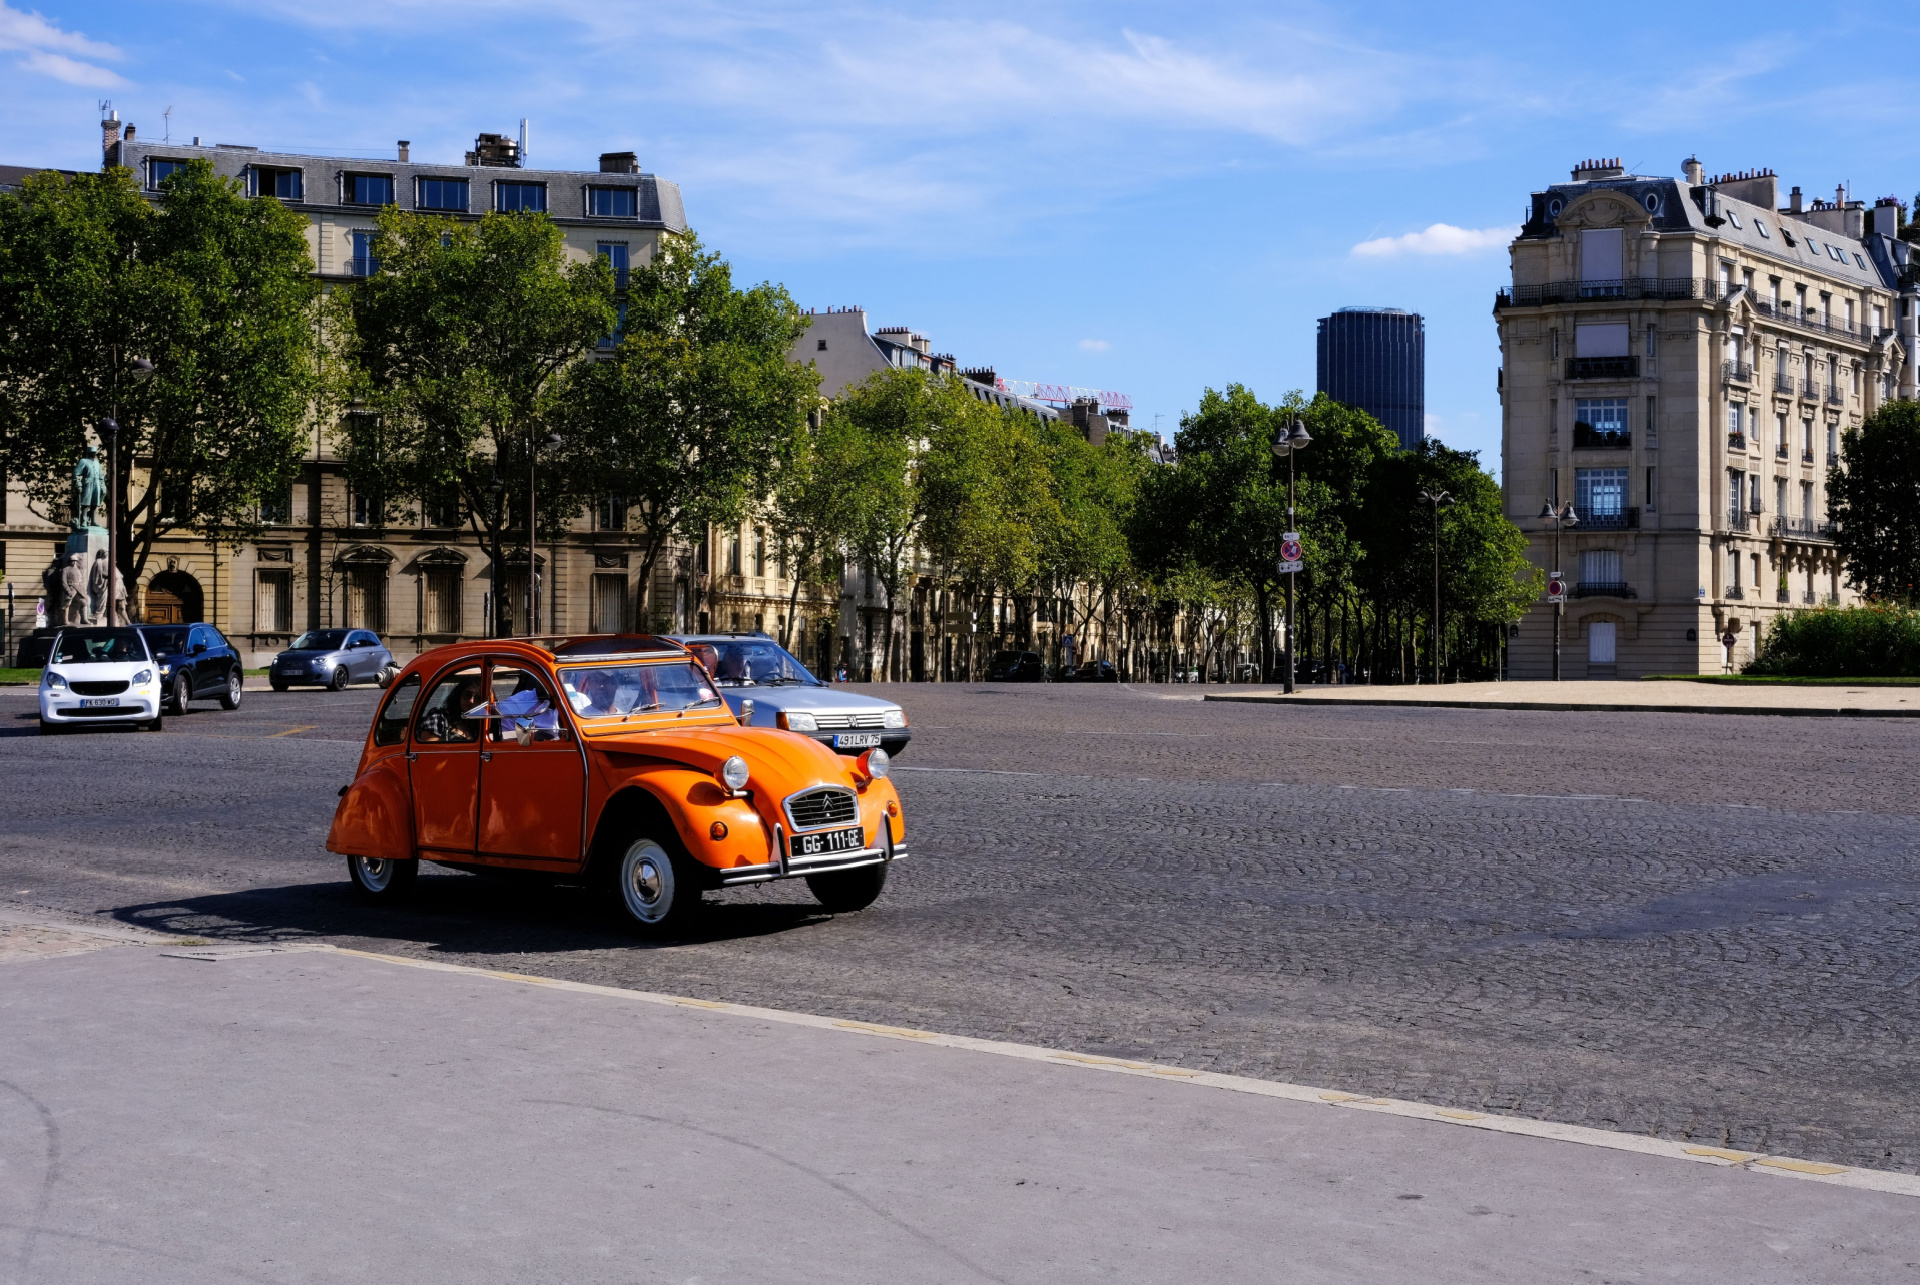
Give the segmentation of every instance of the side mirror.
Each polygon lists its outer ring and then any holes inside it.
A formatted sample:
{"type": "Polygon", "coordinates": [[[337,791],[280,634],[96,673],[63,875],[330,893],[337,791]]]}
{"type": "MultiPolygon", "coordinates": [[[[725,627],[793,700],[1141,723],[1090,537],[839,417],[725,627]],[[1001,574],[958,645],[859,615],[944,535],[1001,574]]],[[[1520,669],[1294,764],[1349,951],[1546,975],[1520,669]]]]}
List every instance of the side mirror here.
{"type": "Polygon", "coordinates": [[[190,654],[196,656],[203,654],[208,650],[207,644],[203,643],[195,643],[191,648],[190,654]]]}

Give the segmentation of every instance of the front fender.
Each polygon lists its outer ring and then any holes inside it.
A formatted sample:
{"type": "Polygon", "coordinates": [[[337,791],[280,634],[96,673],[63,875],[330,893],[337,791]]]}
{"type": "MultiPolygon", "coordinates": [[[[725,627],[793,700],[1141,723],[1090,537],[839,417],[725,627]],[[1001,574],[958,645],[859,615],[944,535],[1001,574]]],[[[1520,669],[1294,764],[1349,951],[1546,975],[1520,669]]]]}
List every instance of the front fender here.
{"type": "Polygon", "coordinates": [[[338,804],[325,847],[333,853],[376,859],[405,860],[414,857],[411,796],[403,755],[393,754],[375,761],[351,783],[338,804]]]}
{"type": "MultiPolygon", "coordinates": [[[[767,824],[748,799],[730,797],[710,776],[678,765],[662,765],[608,771],[610,803],[626,790],[637,789],[651,796],[662,807],[689,855],[702,865],[718,869],[762,864],[771,858],[771,834],[767,824]],[[724,836],[716,840],[711,831],[716,820],[725,824],[724,836]]],[[[595,819],[594,830],[598,833],[605,811],[595,819]]]]}

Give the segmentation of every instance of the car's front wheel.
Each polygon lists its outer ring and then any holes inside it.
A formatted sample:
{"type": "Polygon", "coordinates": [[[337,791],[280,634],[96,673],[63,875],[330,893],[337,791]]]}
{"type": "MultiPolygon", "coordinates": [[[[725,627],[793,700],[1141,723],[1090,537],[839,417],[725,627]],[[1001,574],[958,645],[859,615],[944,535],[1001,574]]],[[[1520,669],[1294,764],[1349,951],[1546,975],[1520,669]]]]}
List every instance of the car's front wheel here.
{"type": "Polygon", "coordinates": [[[343,691],[349,686],[349,672],[345,666],[340,666],[335,668],[329,684],[330,689],[334,691],[343,691]]]}
{"type": "Polygon", "coordinates": [[[884,863],[851,870],[808,876],[806,880],[808,887],[823,908],[832,913],[849,913],[862,910],[872,905],[884,889],[888,868],[884,863]]]}
{"type": "Polygon", "coordinates": [[[288,690],[289,685],[277,677],[270,677],[269,682],[273,691],[278,692],[284,692],[288,690]]]}
{"type": "Polygon", "coordinates": [[[220,703],[223,709],[230,711],[237,710],[241,703],[243,688],[243,675],[239,669],[233,669],[228,676],[226,686],[220,697],[220,703]]]}
{"type": "Polygon", "coordinates": [[[366,899],[391,902],[405,897],[413,888],[417,879],[419,863],[418,859],[394,859],[351,856],[347,859],[350,878],[357,893],[366,899]]]}
{"type": "Polygon", "coordinates": [[[618,905],[630,925],[648,936],[663,936],[685,927],[700,913],[701,888],[692,862],[652,838],[643,836],[632,841],[623,854],[615,871],[618,905]]]}

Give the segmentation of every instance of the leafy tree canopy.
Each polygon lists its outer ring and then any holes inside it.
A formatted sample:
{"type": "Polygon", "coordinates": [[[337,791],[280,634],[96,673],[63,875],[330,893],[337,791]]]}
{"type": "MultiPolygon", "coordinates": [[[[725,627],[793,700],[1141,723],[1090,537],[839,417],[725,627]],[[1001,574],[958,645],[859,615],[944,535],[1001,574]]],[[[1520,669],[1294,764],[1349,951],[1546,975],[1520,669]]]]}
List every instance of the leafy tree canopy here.
{"type": "Polygon", "coordinates": [[[1828,470],[1828,513],[1835,526],[1835,543],[1847,562],[1849,584],[1871,598],[1913,603],[1920,580],[1920,402],[1906,400],[1887,402],[1857,428],[1842,435],[1840,462],[1828,470]]]}

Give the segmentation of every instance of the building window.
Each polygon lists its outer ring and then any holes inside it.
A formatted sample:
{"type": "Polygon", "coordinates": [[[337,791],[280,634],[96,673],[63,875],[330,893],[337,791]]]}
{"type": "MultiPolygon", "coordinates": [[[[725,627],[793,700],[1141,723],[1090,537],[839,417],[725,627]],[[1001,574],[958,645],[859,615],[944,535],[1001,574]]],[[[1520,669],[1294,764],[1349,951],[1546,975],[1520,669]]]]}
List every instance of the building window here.
{"type": "Polygon", "coordinates": [[[1583,522],[1596,518],[1621,517],[1627,508],[1628,471],[1624,468],[1610,468],[1600,469],[1580,468],[1575,470],[1576,492],[1575,499],[1576,513],[1583,522]]]}
{"type": "Polygon", "coordinates": [[[300,170],[253,167],[248,170],[249,195],[295,201],[302,200],[302,176],[300,170]]]}
{"type": "Polygon", "coordinates": [[[1732,550],[1730,554],[1730,570],[1731,588],[1733,596],[1740,596],[1742,589],[1742,559],[1739,550],[1732,550]]]}
{"type": "Polygon", "coordinates": [[[1616,586],[1623,583],[1621,556],[1618,550],[1583,550],[1580,555],[1580,584],[1585,585],[1597,585],[1616,586]]]}
{"type": "MultiPolygon", "coordinates": [[[[1827,457],[1830,463],[1837,461],[1838,453],[1838,426],[1834,424],[1828,424],[1826,432],[1827,457]]],[[[1812,421],[1808,421],[1809,429],[1812,421]]]]}
{"type": "Polygon", "coordinates": [[[274,494],[264,497],[259,506],[259,520],[264,525],[286,525],[292,521],[292,490],[289,486],[274,494]]]}
{"type": "Polygon", "coordinates": [[[1781,306],[1782,280],[1778,277],[1769,277],[1771,303],[1773,308],[1777,312],[1781,306]]]}
{"type": "Polygon", "coordinates": [[[1656,329],[1650,325],[1646,328],[1644,344],[1646,357],[1654,358],[1656,349],[1656,329]]]}
{"type": "Polygon", "coordinates": [[[1811,521],[1815,516],[1814,493],[1814,487],[1812,482],[1803,480],[1800,484],[1801,499],[1800,514],[1802,518],[1811,521]]]}
{"type": "Polygon", "coordinates": [[[828,344],[826,339],[819,339],[817,342],[817,351],[828,351],[828,344]]]}
{"type": "Polygon", "coordinates": [[[1647,466],[1645,472],[1645,484],[1644,503],[1646,508],[1650,511],[1657,509],[1656,472],[1655,466],[1647,466]]]}
{"type": "Polygon", "coordinates": [[[728,554],[727,565],[729,574],[737,576],[742,573],[742,542],[738,534],[728,536],[728,554]]]}
{"type": "Polygon", "coordinates": [[[1743,421],[1743,406],[1737,404],[1729,405],[1727,423],[1730,439],[1740,439],[1744,438],[1743,421]]]}
{"type": "Polygon", "coordinates": [[[1751,512],[1757,514],[1762,512],[1762,501],[1761,474],[1755,473],[1749,476],[1749,499],[1751,512]]]}
{"type": "Polygon", "coordinates": [[[1609,398],[1605,399],[1576,399],[1575,447],[1625,447],[1630,441],[1628,414],[1628,398],[1609,398]]]}
{"type": "Polygon", "coordinates": [[[355,492],[350,495],[351,523],[356,526],[378,526],[382,524],[383,514],[383,507],[376,496],[355,492]]]}
{"type": "Polygon", "coordinates": [[[595,217],[632,218],[637,215],[637,190],[633,188],[611,188],[595,187],[589,189],[588,214],[595,217]]]}
{"type": "Polygon", "coordinates": [[[590,604],[589,632],[599,634],[622,633],[626,628],[628,580],[626,575],[596,574],[592,577],[590,604]]]}
{"type": "Polygon", "coordinates": [[[1788,497],[1788,479],[1781,477],[1776,477],[1776,508],[1775,513],[1782,518],[1789,516],[1788,497]]]}
{"type": "Polygon", "coordinates": [[[147,187],[151,190],[158,190],[166,178],[186,167],[187,162],[180,160],[172,160],[156,158],[149,158],[147,162],[147,187]]]}
{"type": "Polygon", "coordinates": [[[500,212],[543,212],[546,208],[546,185],[541,183],[498,181],[495,185],[496,209],[500,212]]]}
{"type": "Polygon", "coordinates": [[[381,206],[394,204],[394,181],[391,176],[375,175],[353,175],[348,178],[348,199],[352,204],[381,206]]]}
{"type": "Polygon", "coordinates": [[[380,268],[380,260],[372,252],[377,233],[371,231],[354,231],[350,233],[352,252],[349,262],[349,274],[358,277],[369,277],[377,274],[380,268]]]}
{"type": "Polygon", "coordinates": [[[1739,470],[1730,470],[1728,480],[1728,504],[1730,514],[1738,514],[1743,510],[1744,488],[1744,473],[1739,470]]]}
{"type": "Polygon", "coordinates": [[[1814,423],[1811,418],[1803,419],[1803,452],[1807,459],[1811,459],[1814,446],[1814,423]]]}
{"type": "Polygon", "coordinates": [[[352,566],[347,569],[343,606],[344,624],[351,629],[367,629],[377,633],[385,630],[385,600],[386,572],[384,566],[352,566]]]}
{"type": "Polygon", "coordinates": [[[432,493],[424,497],[422,504],[422,524],[429,529],[454,529],[461,525],[463,517],[458,490],[449,489],[432,493]]]}
{"type": "Polygon", "coordinates": [[[467,179],[439,178],[422,178],[418,181],[416,207],[420,209],[463,211],[469,210],[469,185],[467,179]]]}
{"type": "Polygon", "coordinates": [[[603,497],[595,507],[596,522],[600,530],[625,531],[627,524],[627,508],[624,497],[610,494],[603,497]]]}
{"type": "Polygon", "coordinates": [[[597,346],[604,351],[616,348],[623,341],[627,304],[627,300],[615,300],[616,323],[613,331],[601,337],[597,346]]]}
{"type": "Polygon", "coordinates": [[[1656,444],[1658,430],[1655,415],[1656,400],[1654,396],[1647,396],[1646,401],[1644,432],[1647,439],[1645,445],[1650,447],[1656,444]]]}
{"type": "Polygon", "coordinates": [[[1885,329],[1886,311],[1884,305],[1875,305],[1872,312],[1873,326],[1876,333],[1885,329]]]}
{"type": "Polygon", "coordinates": [[[626,242],[598,242],[598,255],[606,261],[614,273],[616,288],[623,290],[628,287],[630,266],[629,247],[626,242]]]}
{"type": "Polygon", "coordinates": [[[282,570],[258,570],[256,578],[255,630],[262,633],[286,633],[291,631],[293,607],[292,571],[282,570]]]}
{"type": "Polygon", "coordinates": [[[753,539],[753,562],[754,570],[753,574],[757,577],[762,577],[766,575],[767,559],[766,536],[764,528],[755,528],[753,539]]]}
{"type": "Polygon", "coordinates": [[[461,629],[461,575],[459,570],[451,567],[437,568],[426,571],[423,587],[423,632],[438,634],[456,634],[461,629]]]}

